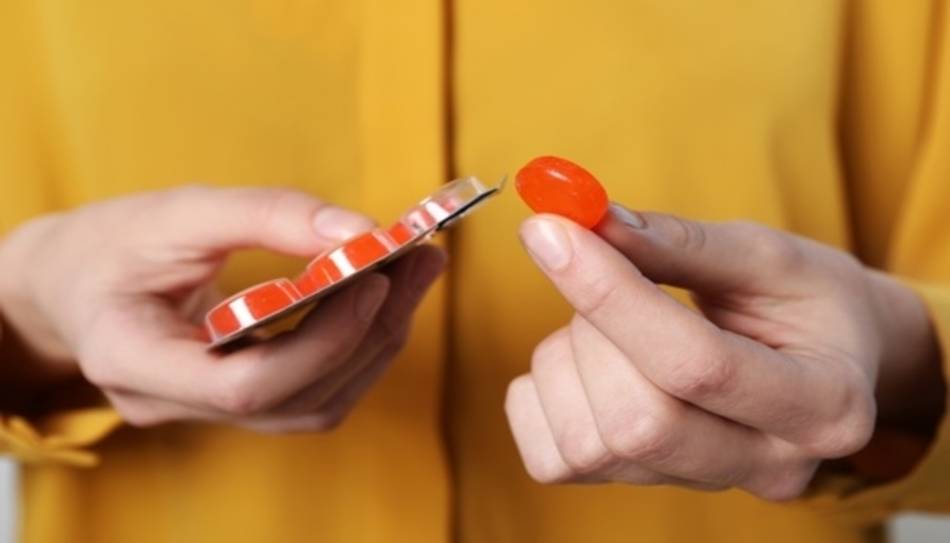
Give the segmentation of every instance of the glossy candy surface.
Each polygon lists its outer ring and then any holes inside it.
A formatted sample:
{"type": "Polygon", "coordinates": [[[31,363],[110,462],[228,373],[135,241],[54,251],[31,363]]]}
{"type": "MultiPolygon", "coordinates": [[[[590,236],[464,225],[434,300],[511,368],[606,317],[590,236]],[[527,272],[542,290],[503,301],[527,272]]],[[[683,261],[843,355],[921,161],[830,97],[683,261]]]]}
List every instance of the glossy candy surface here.
{"type": "Polygon", "coordinates": [[[566,159],[552,156],[534,158],[516,174],[516,188],[520,196],[531,209],[538,213],[552,213],[568,218],[587,228],[595,226],[606,214],[608,206],[608,198],[605,190],[596,178],[584,168],[566,159]]]}

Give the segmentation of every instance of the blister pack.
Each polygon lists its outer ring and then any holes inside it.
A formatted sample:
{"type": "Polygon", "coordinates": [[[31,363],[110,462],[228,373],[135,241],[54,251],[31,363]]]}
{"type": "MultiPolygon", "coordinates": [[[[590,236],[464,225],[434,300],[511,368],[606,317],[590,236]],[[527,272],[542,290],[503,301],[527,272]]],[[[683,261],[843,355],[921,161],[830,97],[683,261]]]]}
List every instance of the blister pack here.
{"type": "Polygon", "coordinates": [[[343,286],[399,257],[472,211],[503,188],[504,181],[493,187],[487,186],[473,176],[450,182],[408,210],[401,218],[388,228],[378,228],[350,239],[314,258],[300,275],[294,279],[280,278],[255,285],[228,298],[210,310],[205,316],[205,329],[211,348],[218,347],[242,337],[261,326],[285,317],[335,291],[343,286]]]}

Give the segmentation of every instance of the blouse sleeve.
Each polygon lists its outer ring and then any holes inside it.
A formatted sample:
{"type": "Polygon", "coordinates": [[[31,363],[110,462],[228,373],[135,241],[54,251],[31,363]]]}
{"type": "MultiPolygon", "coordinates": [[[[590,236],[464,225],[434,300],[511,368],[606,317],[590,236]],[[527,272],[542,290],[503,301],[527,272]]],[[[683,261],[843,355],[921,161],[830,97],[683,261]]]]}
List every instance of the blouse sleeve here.
{"type": "Polygon", "coordinates": [[[0,414],[0,453],[10,454],[19,461],[29,463],[58,463],[82,467],[90,467],[98,464],[98,457],[89,447],[109,434],[121,424],[121,419],[113,409],[106,407],[92,407],[54,412],[38,418],[28,418],[13,414],[0,414]]]}
{"type": "MultiPolygon", "coordinates": [[[[862,260],[899,278],[915,290],[927,306],[942,355],[943,377],[950,377],[950,27],[947,1],[917,2],[892,2],[885,1],[853,2],[848,17],[848,36],[843,57],[841,156],[848,185],[855,245],[862,260]]],[[[886,484],[875,484],[857,476],[821,470],[813,483],[809,504],[861,522],[876,522],[899,510],[950,512],[950,419],[944,414],[922,458],[908,475],[886,484]]]]}
{"type": "MultiPolygon", "coordinates": [[[[100,395],[81,380],[74,383],[66,383],[49,396],[48,400],[41,398],[18,399],[7,393],[0,404],[0,455],[10,455],[22,463],[56,463],[88,468],[98,463],[98,458],[92,449],[94,445],[120,426],[122,421],[117,412],[109,406],[100,395]]],[[[5,331],[0,318],[0,371],[0,379],[16,378],[18,366],[15,362],[25,356],[9,330],[5,331]]]]}

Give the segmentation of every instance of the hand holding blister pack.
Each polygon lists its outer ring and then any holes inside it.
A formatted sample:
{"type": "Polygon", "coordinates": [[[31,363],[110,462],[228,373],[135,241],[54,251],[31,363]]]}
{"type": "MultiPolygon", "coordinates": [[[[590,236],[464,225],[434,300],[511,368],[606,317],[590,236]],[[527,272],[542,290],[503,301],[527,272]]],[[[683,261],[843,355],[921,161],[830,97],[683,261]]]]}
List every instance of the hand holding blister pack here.
{"type": "Polygon", "coordinates": [[[264,325],[288,316],[403,255],[476,208],[501,190],[502,186],[488,187],[476,178],[466,177],[449,183],[411,208],[389,228],[378,228],[357,236],[319,255],[311,261],[303,272],[294,279],[280,278],[253,286],[228,298],[209,311],[205,318],[205,329],[213,347],[221,346],[240,338],[264,325]]]}

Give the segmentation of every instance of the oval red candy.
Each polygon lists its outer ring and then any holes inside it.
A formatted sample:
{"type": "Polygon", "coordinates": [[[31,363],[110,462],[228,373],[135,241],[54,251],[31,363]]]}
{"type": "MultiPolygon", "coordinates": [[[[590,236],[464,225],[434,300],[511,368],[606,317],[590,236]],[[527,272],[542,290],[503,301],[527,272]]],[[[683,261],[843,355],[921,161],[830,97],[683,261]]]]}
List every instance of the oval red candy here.
{"type": "Polygon", "coordinates": [[[592,174],[582,167],[568,160],[552,156],[546,156],[533,159],[516,173],[516,188],[520,196],[531,209],[538,213],[552,213],[568,218],[587,228],[592,228],[604,217],[608,208],[608,199],[605,189],[592,174]]]}

